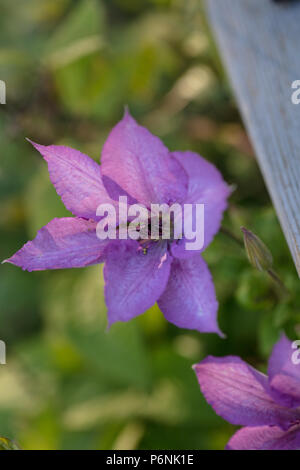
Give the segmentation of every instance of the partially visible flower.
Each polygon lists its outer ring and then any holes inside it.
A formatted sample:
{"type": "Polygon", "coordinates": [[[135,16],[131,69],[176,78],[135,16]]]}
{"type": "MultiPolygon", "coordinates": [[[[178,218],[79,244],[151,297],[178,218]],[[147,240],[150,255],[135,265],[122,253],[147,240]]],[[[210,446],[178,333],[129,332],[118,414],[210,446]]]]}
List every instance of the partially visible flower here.
{"type": "Polygon", "coordinates": [[[238,357],[230,356],[219,358],[209,356],[194,367],[200,386],[201,390],[207,401],[219,415],[232,424],[246,426],[235,433],[227,445],[227,449],[238,450],[287,450],[300,449],[300,366],[293,363],[292,358],[293,351],[292,344],[283,333],[280,339],[275,346],[269,361],[268,372],[267,376],[253,368],[238,357]]]}
{"type": "Polygon", "coordinates": [[[200,254],[212,240],[219,229],[230,191],[219,172],[212,164],[193,152],[169,152],[162,142],[145,128],[139,126],[127,111],[124,118],[114,127],[104,145],[100,165],[79,151],[63,146],[44,146],[32,143],[48,163],[50,178],[67,209],[73,213],[74,217],[53,220],[39,231],[35,239],[27,243],[7,261],[29,271],[81,267],[104,262],[105,292],[109,325],[117,321],[127,321],[149,309],[156,301],[168,321],[179,327],[193,329],[203,332],[220,332],[217,323],[217,302],[212,278],[207,266],[200,254]],[[130,199],[130,204],[138,203],[150,208],[151,204],[205,204],[205,214],[204,247],[197,251],[185,251],[185,239],[153,240],[99,240],[96,233],[98,218],[96,214],[98,206],[105,203],[116,205],[119,197],[125,195],[130,199]]]}

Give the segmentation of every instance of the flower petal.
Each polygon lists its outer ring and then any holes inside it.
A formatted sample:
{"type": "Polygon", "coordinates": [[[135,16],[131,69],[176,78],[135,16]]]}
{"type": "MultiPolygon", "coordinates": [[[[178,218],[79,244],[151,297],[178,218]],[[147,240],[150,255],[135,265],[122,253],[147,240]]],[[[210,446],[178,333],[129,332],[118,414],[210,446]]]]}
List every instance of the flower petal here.
{"type": "Polygon", "coordinates": [[[127,192],[122,189],[117,183],[107,176],[103,175],[102,176],[102,180],[109,197],[115,201],[119,201],[119,197],[126,196],[127,198],[127,204],[129,205],[133,205],[138,203],[138,201],[130,196],[127,192]]]}
{"type": "Polygon", "coordinates": [[[34,147],[39,151],[48,164],[48,168],[51,181],[67,209],[77,216],[95,220],[99,219],[96,215],[97,206],[102,203],[114,203],[108,195],[101,178],[100,167],[95,161],[86,155],[74,149],[63,146],[44,146],[31,142],[34,147]]]}
{"type": "Polygon", "coordinates": [[[127,321],[144,312],[156,302],[166,286],[170,271],[171,258],[166,252],[165,244],[159,243],[151,245],[146,255],[139,248],[138,243],[132,240],[127,240],[114,245],[108,252],[104,270],[106,303],[108,307],[108,321],[110,325],[117,321],[127,321]]]}
{"type": "MultiPolygon", "coordinates": [[[[230,189],[223,179],[221,174],[214,165],[209,162],[199,155],[189,151],[183,152],[175,152],[172,154],[183,167],[189,176],[188,191],[184,203],[195,204],[204,204],[204,247],[199,251],[203,251],[209,244],[215,235],[219,230],[224,212],[227,206],[227,199],[230,194],[230,189]]],[[[172,246],[172,254],[179,258],[186,258],[194,255],[196,251],[185,251],[185,240],[184,238],[172,246]]]]}
{"type": "Polygon", "coordinates": [[[166,288],[158,302],[159,307],[168,321],[182,328],[193,329],[203,332],[214,332],[222,335],[218,327],[216,318],[217,314],[218,304],[216,298],[214,286],[211,275],[204,260],[199,255],[185,260],[174,259],[172,264],[170,277],[166,288]]]}
{"type": "Polygon", "coordinates": [[[276,426],[272,426],[246,427],[241,429],[235,433],[228,443],[226,447],[229,450],[300,450],[300,426],[298,425],[285,432],[280,428],[276,426]]]}
{"type": "Polygon", "coordinates": [[[283,333],[280,339],[275,346],[269,361],[269,365],[268,369],[270,392],[274,399],[283,406],[292,407],[296,407],[300,406],[300,364],[294,364],[292,358],[293,354],[298,352],[292,348],[292,343],[283,333]]]}
{"type": "Polygon", "coordinates": [[[60,219],[54,219],[41,229],[34,240],[28,242],[16,253],[12,257],[4,261],[20,266],[24,270],[32,271],[41,270],[80,267],[103,262],[104,258],[104,253],[107,247],[109,241],[102,241],[97,238],[96,233],[96,223],[77,218],[62,218],[60,219]]]}
{"type": "Polygon", "coordinates": [[[151,203],[169,203],[183,200],[187,190],[188,178],[186,173],[180,163],[169,154],[168,150],[160,140],[160,139],[154,136],[145,128],[137,124],[127,111],[122,120],[114,127],[104,145],[101,160],[101,168],[102,174],[110,178],[126,191],[129,195],[140,203],[144,204],[149,208],[151,203]]]}
{"type": "Polygon", "coordinates": [[[268,394],[266,390],[267,382],[267,377],[254,369],[239,358],[230,356],[222,358],[218,358],[210,356],[194,367],[200,386],[201,390],[207,401],[219,415],[232,424],[249,426],[268,425],[277,425],[284,428],[288,428],[296,420],[300,418],[300,410],[298,411],[285,408],[277,404],[268,394]]]}

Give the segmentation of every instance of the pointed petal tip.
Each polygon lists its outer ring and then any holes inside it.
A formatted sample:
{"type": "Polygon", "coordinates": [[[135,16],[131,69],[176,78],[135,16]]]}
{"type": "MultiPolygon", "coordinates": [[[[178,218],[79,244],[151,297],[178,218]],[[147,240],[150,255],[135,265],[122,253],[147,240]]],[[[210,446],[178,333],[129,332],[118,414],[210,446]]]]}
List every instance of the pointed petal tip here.
{"type": "Polygon", "coordinates": [[[284,339],[290,341],[290,340],[287,336],[285,332],[286,331],[281,330],[279,340],[283,340],[284,339]]]}
{"type": "Polygon", "coordinates": [[[136,123],[136,121],[133,117],[130,112],[129,106],[127,105],[125,105],[124,108],[124,112],[122,120],[129,123],[136,123]]]}
{"type": "Polygon", "coordinates": [[[198,331],[201,333],[208,334],[216,334],[222,339],[227,339],[227,337],[218,327],[214,327],[209,330],[203,330],[201,327],[198,331]]]}
{"type": "Polygon", "coordinates": [[[124,105],[124,117],[127,117],[129,115],[130,117],[130,112],[129,107],[126,103],[126,105],[124,105]]]}
{"type": "Polygon", "coordinates": [[[220,359],[216,356],[211,355],[207,355],[207,356],[197,363],[192,366],[193,369],[195,370],[204,363],[208,362],[215,359],[217,360],[220,359]]]}
{"type": "Polygon", "coordinates": [[[105,331],[107,334],[110,330],[113,324],[114,324],[118,321],[112,318],[110,313],[108,309],[107,314],[107,324],[105,330],[105,331]]]}
{"type": "Polygon", "coordinates": [[[26,137],[25,140],[27,140],[36,150],[40,151],[40,149],[42,149],[46,147],[46,146],[39,144],[30,139],[26,137]]]}
{"type": "Polygon", "coordinates": [[[227,335],[220,329],[218,324],[217,321],[207,333],[216,334],[222,339],[227,339],[227,335]]]}
{"type": "Polygon", "coordinates": [[[223,333],[219,328],[215,333],[218,334],[218,335],[220,338],[225,340],[226,338],[227,340],[227,335],[223,333]]]}
{"type": "Polygon", "coordinates": [[[194,364],[191,366],[192,370],[196,373],[195,374],[197,373],[197,369],[198,363],[194,364]]]}
{"type": "Polygon", "coordinates": [[[16,260],[16,253],[9,258],[2,261],[1,260],[1,264],[10,264],[19,267],[24,271],[28,270],[22,264],[16,260]]]}
{"type": "Polygon", "coordinates": [[[29,138],[27,137],[25,137],[25,140],[30,143],[30,144],[34,146],[38,145],[38,144],[29,138]]]}
{"type": "Polygon", "coordinates": [[[228,197],[232,195],[236,190],[237,189],[237,185],[233,183],[229,184],[230,183],[225,183],[227,187],[228,191],[228,195],[229,193],[228,197]]]}
{"type": "Polygon", "coordinates": [[[15,255],[14,255],[9,258],[2,261],[1,264],[10,264],[14,266],[16,266],[20,268],[24,271],[26,271],[26,270],[30,272],[30,270],[25,267],[19,262],[18,262],[14,259],[15,257],[15,255]]]}
{"type": "Polygon", "coordinates": [[[1,264],[9,264],[18,265],[13,261],[14,255],[10,256],[12,257],[6,259],[2,261],[1,260],[1,264]]]}

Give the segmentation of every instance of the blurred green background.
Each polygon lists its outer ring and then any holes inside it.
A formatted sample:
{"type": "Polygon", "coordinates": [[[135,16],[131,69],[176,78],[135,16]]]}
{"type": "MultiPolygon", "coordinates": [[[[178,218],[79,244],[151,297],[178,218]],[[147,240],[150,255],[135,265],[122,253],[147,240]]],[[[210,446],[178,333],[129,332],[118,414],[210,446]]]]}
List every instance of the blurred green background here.
{"type": "Polygon", "coordinates": [[[191,366],[208,355],[237,354],[264,371],[267,357],[282,328],[295,340],[300,334],[300,302],[299,281],[283,236],[244,129],[199,0],[13,0],[1,0],[0,31],[0,78],[7,83],[7,104],[0,107],[1,158],[0,162],[1,260],[9,257],[53,217],[66,216],[67,212],[49,181],[46,165],[36,151],[25,140],[25,136],[43,144],[66,144],[83,151],[98,161],[102,146],[110,129],[121,117],[126,103],[138,121],[160,136],[170,149],[192,149],[216,164],[229,184],[236,187],[223,224],[240,237],[240,226],[244,225],[262,238],[274,254],[276,269],[293,294],[288,300],[280,301],[275,288],[264,274],[255,272],[248,263],[243,250],[229,238],[219,233],[205,254],[214,278],[220,305],[219,322],[228,339],[179,329],[167,323],[156,306],[128,324],[116,324],[106,333],[106,309],[103,297],[103,280],[100,266],[77,270],[28,273],[8,264],[0,266],[0,338],[7,343],[7,365],[0,365],[0,435],[14,439],[25,449],[222,449],[235,429],[216,415],[201,395],[191,366]]]}

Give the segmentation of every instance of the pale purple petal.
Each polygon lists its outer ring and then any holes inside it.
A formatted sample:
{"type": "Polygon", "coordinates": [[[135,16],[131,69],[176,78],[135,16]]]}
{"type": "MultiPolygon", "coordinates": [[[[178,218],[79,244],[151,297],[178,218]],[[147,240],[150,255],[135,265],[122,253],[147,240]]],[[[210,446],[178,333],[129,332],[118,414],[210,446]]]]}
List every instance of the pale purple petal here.
{"type": "Polygon", "coordinates": [[[228,443],[226,447],[229,450],[300,450],[300,425],[291,428],[287,431],[284,431],[280,428],[276,426],[270,427],[272,426],[246,427],[241,429],[235,433],[228,443]]]}
{"type": "Polygon", "coordinates": [[[171,268],[171,272],[167,286],[161,297],[159,299],[158,304],[166,319],[170,322],[182,328],[193,329],[203,332],[213,332],[222,335],[218,327],[217,320],[217,314],[218,306],[214,286],[211,275],[205,262],[199,255],[188,259],[174,259],[171,268]]]}
{"type": "Polygon", "coordinates": [[[39,230],[35,239],[26,243],[21,249],[5,262],[11,263],[20,267],[24,270],[31,271],[80,267],[100,263],[104,261],[104,254],[109,242],[99,240],[96,235],[96,223],[77,218],[62,218],[60,219],[54,219],[41,229],[39,230]]]}
{"type": "MultiPolygon", "coordinates": [[[[183,203],[200,203],[204,204],[205,231],[204,242],[204,247],[199,251],[203,251],[209,244],[219,229],[222,221],[223,213],[227,207],[227,199],[230,194],[230,188],[224,181],[221,174],[214,165],[195,153],[188,151],[183,152],[174,152],[173,154],[177,160],[183,166],[189,177],[188,192],[186,197],[183,203]]],[[[185,251],[185,240],[183,239],[172,246],[172,254],[179,258],[186,258],[194,255],[196,251],[185,251]]]]}
{"type": "Polygon", "coordinates": [[[277,425],[283,428],[288,428],[290,424],[300,418],[300,410],[296,411],[280,406],[270,397],[266,391],[267,383],[267,377],[254,369],[239,358],[230,356],[222,358],[218,358],[210,356],[194,367],[200,386],[201,390],[207,401],[213,408],[216,413],[231,423],[237,425],[255,426],[264,425],[277,425]]]}
{"type": "Polygon", "coordinates": [[[109,177],[104,175],[102,175],[102,180],[109,197],[115,201],[119,201],[120,196],[126,196],[127,198],[127,202],[128,206],[131,205],[137,204],[138,202],[137,200],[133,198],[122,188],[114,181],[109,177]]]}
{"type": "Polygon", "coordinates": [[[100,170],[100,165],[86,155],[74,149],[68,147],[51,145],[52,146],[44,146],[31,142],[33,146],[37,149],[48,163],[48,168],[51,181],[67,209],[77,216],[95,220],[99,219],[96,215],[97,206],[102,203],[113,203],[109,196],[102,182],[100,170]]]}
{"type": "Polygon", "coordinates": [[[137,124],[127,111],[122,120],[114,127],[104,145],[101,160],[101,168],[102,174],[112,179],[132,197],[149,208],[151,203],[166,203],[182,201],[186,194],[188,181],[187,175],[180,163],[174,158],[170,156],[168,150],[160,140],[160,139],[154,136],[145,128],[137,124]]]}
{"type": "Polygon", "coordinates": [[[280,339],[275,346],[269,361],[269,365],[268,369],[270,392],[273,397],[276,401],[284,406],[291,407],[296,407],[300,406],[300,364],[293,364],[292,357],[296,350],[292,348],[292,343],[283,333],[280,339]]]}
{"type": "Polygon", "coordinates": [[[171,257],[167,254],[165,244],[161,243],[152,244],[146,255],[139,248],[138,243],[132,240],[128,240],[121,243],[114,245],[108,253],[104,269],[105,287],[105,297],[108,310],[108,321],[110,325],[117,321],[127,321],[144,312],[154,304],[160,296],[166,286],[170,271],[171,257]]]}

